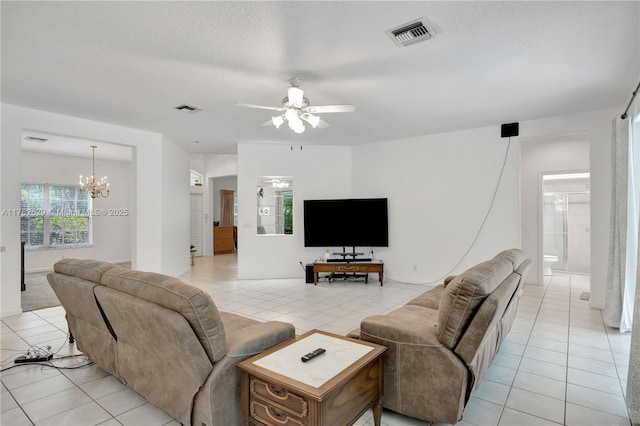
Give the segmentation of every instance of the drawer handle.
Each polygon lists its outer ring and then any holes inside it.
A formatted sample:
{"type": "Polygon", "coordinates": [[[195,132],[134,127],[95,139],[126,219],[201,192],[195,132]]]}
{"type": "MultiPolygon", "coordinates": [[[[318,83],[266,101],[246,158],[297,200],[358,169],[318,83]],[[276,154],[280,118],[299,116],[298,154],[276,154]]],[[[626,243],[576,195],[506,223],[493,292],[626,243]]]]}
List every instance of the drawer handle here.
{"type": "Polygon", "coordinates": [[[359,267],[357,266],[342,266],[338,268],[340,269],[338,270],[343,271],[348,271],[359,270],[359,267]]]}
{"type": "Polygon", "coordinates": [[[283,412],[278,413],[272,406],[268,406],[267,413],[272,419],[284,425],[287,421],[288,416],[283,412]]]}
{"type": "Polygon", "coordinates": [[[288,397],[288,393],[286,389],[284,388],[277,389],[273,383],[269,383],[268,386],[268,392],[273,396],[280,399],[287,399],[288,397]]]}

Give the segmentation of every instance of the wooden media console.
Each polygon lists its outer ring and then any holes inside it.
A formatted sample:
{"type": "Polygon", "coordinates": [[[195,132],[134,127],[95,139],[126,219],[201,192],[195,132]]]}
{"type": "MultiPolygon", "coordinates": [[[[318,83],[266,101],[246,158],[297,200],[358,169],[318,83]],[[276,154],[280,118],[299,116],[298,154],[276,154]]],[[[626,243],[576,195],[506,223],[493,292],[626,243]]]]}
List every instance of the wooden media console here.
{"type": "Polygon", "coordinates": [[[317,285],[318,280],[318,276],[320,272],[335,274],[365,274],[365,283],[368,281],[367,276],[368,273],[378,273],[380,283],[381,287],[383,285],[384,263],[378,260],[370,261],[363,261],[352,260],[352,261],[338,262],[314,261],[314,285],[317,285]]]}

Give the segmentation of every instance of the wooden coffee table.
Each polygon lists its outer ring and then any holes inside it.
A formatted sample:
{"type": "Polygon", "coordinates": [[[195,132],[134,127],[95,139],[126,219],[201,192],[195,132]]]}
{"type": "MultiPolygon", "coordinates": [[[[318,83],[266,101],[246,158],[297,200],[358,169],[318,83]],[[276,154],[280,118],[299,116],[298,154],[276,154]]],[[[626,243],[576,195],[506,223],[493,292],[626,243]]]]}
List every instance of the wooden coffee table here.
{"type": "Polygon", "coordinates": [[[312,330],[299,337],[292,339],[238,364],[238,368],[242,371],[241,395],[244,424],[277,426],[286,425],[324,426],[351,425],[369,409],[373,409],[375,426],[379,426],[382,412],[381,399],[383,392],[383,354],[387,348],[373,343],[361,341],[318,330],[312,330]],[[319,347],[326,349],[325,353],[304,363],[300,358],[319,347]]]}

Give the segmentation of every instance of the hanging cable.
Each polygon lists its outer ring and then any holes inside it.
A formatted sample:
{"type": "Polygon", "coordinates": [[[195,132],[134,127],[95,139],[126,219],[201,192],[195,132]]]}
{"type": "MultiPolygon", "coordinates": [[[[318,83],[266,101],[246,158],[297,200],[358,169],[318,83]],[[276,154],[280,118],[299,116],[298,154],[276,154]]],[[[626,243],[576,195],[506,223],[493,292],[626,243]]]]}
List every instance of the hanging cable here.
{"type": "Polygon", "coordinates": [[[635,90],[632,94],[632,96],[624,112],[621,116],[622,119],[626,119],[628,115],[628,112],[640,88],[640,82],[639,82],[635,90]]]}
{"type": "Polygon", "coordinates": [[[457,263],[446,273],[440,277],[434,280],[428,282],[424,284],[441,283],[439,282],[448,276],[459,266],[469,253],[474,246],[480,234],[484,227],[489,216],[496,198],[502,179],[503,173],[505,169],[508,158],[510,147],[511,141],[511,137],[509,137],[508,142],[503,161],[495,189],[492,196],[491,201],[486,214],[476,234],[468,248],[457,263]]]}

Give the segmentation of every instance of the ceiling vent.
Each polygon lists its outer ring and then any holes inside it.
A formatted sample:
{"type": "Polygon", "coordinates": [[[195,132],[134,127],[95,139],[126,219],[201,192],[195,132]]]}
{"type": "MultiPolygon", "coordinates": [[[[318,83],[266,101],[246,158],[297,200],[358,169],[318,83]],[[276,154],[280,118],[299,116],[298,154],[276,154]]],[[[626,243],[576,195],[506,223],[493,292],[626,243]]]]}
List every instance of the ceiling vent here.
{"type": "Polygon", "coordinates": [[[427,40],[435,36],[435,33],[425,18],[421,18],[387,31],[386,32],[393,41],[398,45],[403,47],[423,41],[427,40]]]}
{"type": "Polygon", "coordinates": [[[30,141],[32,141],[42,143],[43,143],[49,140],[47,138],[43,138],[31,136],[27,136],[23,139],[30,141]]]}
{"type": "Polygon", "coordinates": [[[196,107],[185,104],[174,107],[176,110],[188,112],[196,112],[201,111],[201,109],[196,107]]]}

